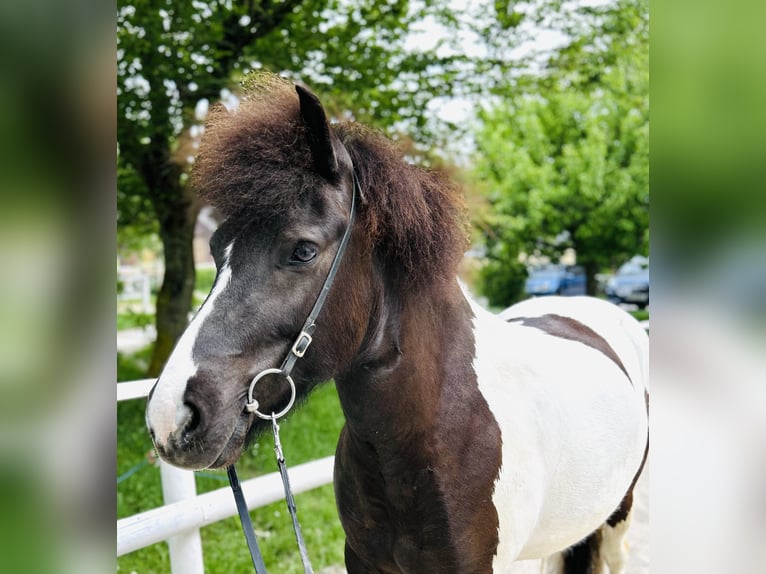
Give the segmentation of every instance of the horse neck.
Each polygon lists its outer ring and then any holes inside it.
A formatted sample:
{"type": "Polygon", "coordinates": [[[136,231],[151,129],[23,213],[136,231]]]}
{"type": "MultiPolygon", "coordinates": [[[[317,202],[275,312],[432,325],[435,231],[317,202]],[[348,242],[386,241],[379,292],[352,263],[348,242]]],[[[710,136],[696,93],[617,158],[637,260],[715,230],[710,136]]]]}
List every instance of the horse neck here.
{"type": "Polygon", "coordinates": [[[471,309],[456,281],[451,285],[414,293],[403,294],[386,290],[383,302],[373,306],[376,310],[371,320],[366,343],[359,352],[352,368],[335,380],[347,423],[347,430],[355,437],[378,448],[399,448],[403,444],[422,444],[444,420],[444,416],[458,413],[465,383],[476,379],[472,365],[474,350],[471,309]]]}

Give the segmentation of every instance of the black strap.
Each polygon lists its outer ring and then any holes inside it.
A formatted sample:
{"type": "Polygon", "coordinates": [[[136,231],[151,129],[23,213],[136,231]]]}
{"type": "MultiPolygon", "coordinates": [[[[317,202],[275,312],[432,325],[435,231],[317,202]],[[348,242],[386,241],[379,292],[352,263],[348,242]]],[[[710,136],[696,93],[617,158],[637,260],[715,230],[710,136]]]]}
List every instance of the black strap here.
{"type": "Polygon", "coordinates": [[[352,234],[356,211],[356,198],[357,194],[361,195],[361,190],[357,178],[355,170],[352,170],[353,184],[349,221],[321,290],[312,309],[304,323],[301,331],[283,362],[280,368],[285,376],[289,376],[298,359],[302,357],[311,343],[313,334],[316,328],[316,320],[322,309],[328,296],[331,287],[339,269],[344,254],[352,234]]]}
{"type": "MultiPolygon", "coordinates": [[[[313,334],[316,328],[316,320],[324,305],[352,234],[356,211],[356,195],[362,196],[355,170],[352,170],[353,185],[350,210],[349,221],[321,290],[312,309],[304,323],[301,331],[280,368],[285,377],[289,376],[298,359],[302,357],[311,343],[313,334]]],[[[272,414],[275,449],[279,471],[282,479],[286,501],[291,518],[305,574],[314,574],[297,517],[297,511],[278,434],[279,428],[275,418],[272,414]]],[[[230,483],[236,500],[238,511],[256,572],[256,574],[266,574],[265,566],[257,542],[246,503],[242,494],[234,466],[227,467],[230,483]]]]}
{"type": "Polygon", "coordinates": [[[275,418],[272,419],[273,434],[275,446],[274,449],[280,474],[282,479],[286,502],[291,518],[294,532],[305,574],[313,574],[313,570],[308,555],[307,549],[297,517],[297,510],[290,483],[284,455],[282,451],[279,435],[279,426],[275,418]]]}
{"type": "Polygon", "coordinates": [[[257,574],[267,574],[266,568],[257,541],[255,533],[250,517],[247,505],[245,501],[234,465],[227,467],[227,472],[229,480],[234,496],[239,516],[247,542],[254,568],[257,574]]]}
{"type": "Polygon", "coordinates": [[[302,533],[300,525],[297,518],[297,510],[290,484],[286,465],[283,459],[278,462],[279,470],[281,475],[286,496],[286,502],[290,513],[302,563],[306,574],[313,574],[313,570],[311,565],[306,546],[302,533]]]}

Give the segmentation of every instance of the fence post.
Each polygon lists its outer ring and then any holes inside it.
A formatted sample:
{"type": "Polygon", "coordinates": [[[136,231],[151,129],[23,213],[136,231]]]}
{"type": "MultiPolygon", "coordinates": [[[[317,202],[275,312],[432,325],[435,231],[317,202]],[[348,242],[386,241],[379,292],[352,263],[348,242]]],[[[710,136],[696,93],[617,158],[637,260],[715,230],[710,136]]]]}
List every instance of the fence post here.
{"type": "Polygon", "coordinates": [[[151,280],[149,274],[144,274],[141,276],[142,282],[142,313],[152,313],[151,300],[151,280]]]}
{"type": "MultiPolygon", "coordinates": [[[[204,566],[200,533],[199,529],[192,529],[176,534],[168,539],[171,568],[172,574],[204,574],[204,566]]],[[[196,487],[194,473],[190,471],[179,469],[160,460],[161,477],[164,503],[168,504],[196,496],[196,487]]]]}

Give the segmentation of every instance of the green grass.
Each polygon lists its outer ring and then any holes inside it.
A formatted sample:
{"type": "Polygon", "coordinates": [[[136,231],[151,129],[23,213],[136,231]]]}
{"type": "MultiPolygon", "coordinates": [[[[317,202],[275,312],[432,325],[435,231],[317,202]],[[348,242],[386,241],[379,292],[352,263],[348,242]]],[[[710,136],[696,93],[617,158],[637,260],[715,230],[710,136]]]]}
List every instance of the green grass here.
{"type": "Polygon", "coordinates": [[[640,321],[649,320],[649,311],[642,309],[643,310],[630,311],[630,314],[638,320],[640,321]]]}
{"type": "MultiPolygon", "coordinates": [[[[162,505],[161,486],[158,467],[145,462],[152,452],[152,444],[144,425],[145,399],[118,403],[117,467],[119,476],[138,466],[138,470],[116,486],[118,519],[162,505]]],[[[288,467],[333,454],[343,420],[335,387],[330,383],[318,388],[303,407],[290,414],[281,425],[281,439],[288,467]]],[[[332,484],[296,496],[298,514],[313,566],[317,569],[343,562],[344,535],[338,519],[332,484]]],[[[291,574],[303,572],[285,502],[281,502],[251,511],[251,515],[268,571],[291,574]]],[[[237,516],[201,529],[205,571],[212,573],[244,572],[253,570],[246,544],[237,516]]],[[[160,543],[118,558],[118,572],[166,573],[170,570],[167,544],[160,543]]],[[[237,467],[241,480],[276,471],[271,433],[263,436],[245,452],[237,467]]],[[[149,350],[130,356],[118,356],[118,380],[138,378],[149,350]]],[[[201,493],[227,486],[225,471],[211,471],[196,477],[197,491],[201,493]]]]}
{"type": "Polygon", "coordinates": [[[128,354],[117,352],[117,380],[118,382],[142,379],[146,377],[146,372],[153,348],[149,346],[135,353],[128,354]]]}
{"type": "Polygon", "coordinates": [[[117,331],[133,328],[142,328],[154,324],[155,318],[154,313],[146,313],[138,312],[128,309],[125,311],[117,314],[117,331]]]}

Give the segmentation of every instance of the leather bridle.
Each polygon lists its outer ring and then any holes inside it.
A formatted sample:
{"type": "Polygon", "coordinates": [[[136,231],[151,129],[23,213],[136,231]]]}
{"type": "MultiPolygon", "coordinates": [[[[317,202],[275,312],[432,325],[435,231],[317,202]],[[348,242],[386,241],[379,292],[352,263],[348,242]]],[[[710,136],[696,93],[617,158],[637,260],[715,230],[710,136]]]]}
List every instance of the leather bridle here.
{"type": "MultiPolygon", "coordinates": [[[[316,321],[325,303],[340,266],[351,237],[356,213],[356,196],[363,197],[354,168],[352,170],[353,184],[349,220],[330,268],[312,309],[304,322],[300,332],[279,368],[269,368],[262,371],[253,378],[249,387],[244,411],[254,414],[262,419],[271,421],[278,467],[282,478],[287,505],[293,522],[293,526],[305,573],[309,574],[313,573],[297,517],[294,499],[290,485],[287,469],[279,438],[279,427],[277,420],[287,414],[294,404],[296,396],[296,389],[291,373],[298,360],[304,356],[311,343],[316,327],[316,321]],[[259,411],[259,403],[253,396],[254,387],[264,377],[273,374],[282,376],[290,386],[291,395],[287,405],[283,410],[277,413],[266,414],[259,411]]],[[[265,565],[257,541],[234,465],[227,467],[227,472],[255,570],[257,574],[266,574],[265,565]]]]}
{"type": "Polygon", "coordinates": [[[353,184],[349,220],[345,231],[323,285],[312,308],[290,350],[281,365],[278,369],[270,368],[258,373],[253,379],[248,390],[246,410],[265,420],[271,420],[274,416],[278,419],[288,412],[293,405],[296,392],[294,383],[290,375],[298,359],[302,358],[312,342],[312,336],[316,328],[316,320],[321,312],[339,269],[353,230],[356,210],[356,195],[361,193],[355,171],[352,169],[353,184]],[[278,374],[283,376],[291,387],[291,398],[287,406],[279,413],[264,414],[258,411],[259,403],[253,397],[253,391],[256,384],[264,377],[270,374],[278,374]]]}

